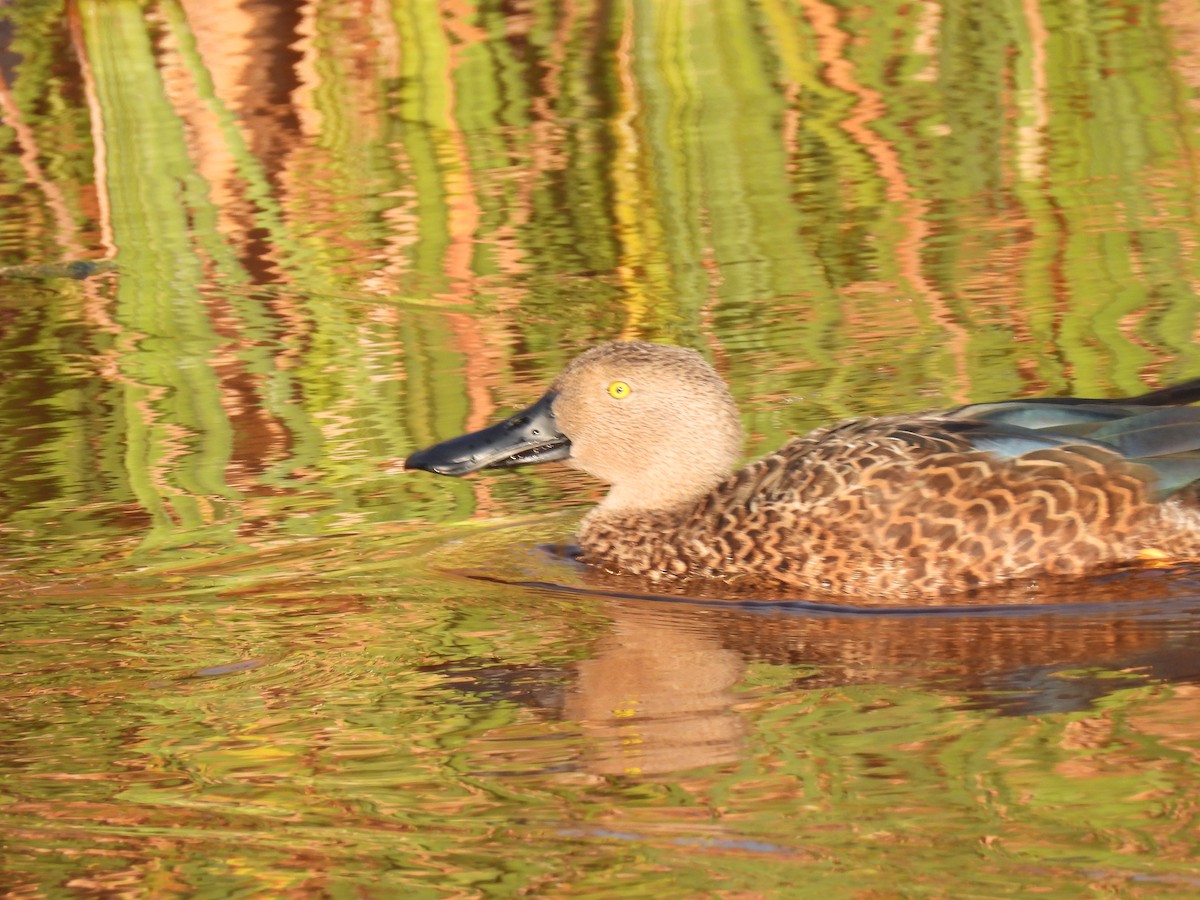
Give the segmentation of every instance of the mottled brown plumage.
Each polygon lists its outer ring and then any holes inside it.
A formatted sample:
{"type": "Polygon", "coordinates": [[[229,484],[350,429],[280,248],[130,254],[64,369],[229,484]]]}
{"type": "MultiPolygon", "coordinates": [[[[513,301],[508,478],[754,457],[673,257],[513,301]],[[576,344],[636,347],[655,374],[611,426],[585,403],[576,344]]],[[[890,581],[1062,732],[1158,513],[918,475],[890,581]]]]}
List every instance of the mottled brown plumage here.
{"type": "Polygon", "coordinates": [[[560,457],[611,484],[609,495],[583,519],[578,536],[585,561],[604,569],[654,580],[700,578],[752,589],[850,597],[928,598],[1038,574],[1078,575],[1148,555],[1176,558],[1200,556],[1200,409],[1180,405],[1200,398],[1200,380],[1125,401],[1049,399],[982,404],[941,412],[863,419],[820,429],[731,474],[742,441],[736,411],[725,384],[698,354],[677,348],[638,343],[613,343],[586,352],[565,370],[539,405],[489,430],[412,455],[408,466],[448,472],[560,457]],[[465,441],[532,430],[524,445],[501,444],[489,456],[472,443],[469,462],[448,468],[446,452],[462,461],[465,441]]]}

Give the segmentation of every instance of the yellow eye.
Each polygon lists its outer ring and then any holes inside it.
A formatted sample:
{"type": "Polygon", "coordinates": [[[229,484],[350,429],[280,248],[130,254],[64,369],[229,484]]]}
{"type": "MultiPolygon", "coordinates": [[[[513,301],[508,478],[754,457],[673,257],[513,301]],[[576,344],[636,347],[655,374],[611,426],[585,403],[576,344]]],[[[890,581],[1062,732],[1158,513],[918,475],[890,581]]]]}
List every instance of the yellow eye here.
{"type": "Polygon", "coordinates": [[[629,396],[631,392],[629,384],[623,381],[614,381],[608,385],[607,391],[610,396],[616,399],[623,399],[629,396]]]}

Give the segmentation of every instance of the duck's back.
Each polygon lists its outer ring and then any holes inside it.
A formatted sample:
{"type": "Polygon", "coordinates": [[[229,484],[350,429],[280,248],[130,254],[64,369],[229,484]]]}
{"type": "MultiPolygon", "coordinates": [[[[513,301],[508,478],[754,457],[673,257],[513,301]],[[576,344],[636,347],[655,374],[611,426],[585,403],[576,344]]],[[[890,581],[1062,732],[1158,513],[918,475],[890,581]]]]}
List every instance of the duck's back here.
{"type": "Polygon", "coordinates": [[[974,405],[944,413],[859,420],[819,430],[740,470],[700,501],[681,509],[623,517],[599,514],[586,519],[579,536],[587,558],[608,568],[653,577],[717,576],[751,586],[772,585],[797,591],[900,598],[945,594],[1043,573],[1071,576],[1147,555],[1178,557],[1200,556],[1200,521],[1196,485],[1200,475],[1200,408],[1167,405],[1200,397],[1200,381],[1128,401],[1040,400],[974,405]]]}

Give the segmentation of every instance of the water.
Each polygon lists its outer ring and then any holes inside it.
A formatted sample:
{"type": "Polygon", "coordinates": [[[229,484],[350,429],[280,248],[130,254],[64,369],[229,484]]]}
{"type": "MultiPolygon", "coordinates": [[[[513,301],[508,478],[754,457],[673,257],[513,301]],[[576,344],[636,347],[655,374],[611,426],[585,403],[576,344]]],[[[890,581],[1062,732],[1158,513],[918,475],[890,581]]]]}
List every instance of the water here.
{"type": "Polygon", "coordinates": [[[580,348],[619,336],[698,347],[732,383],[756,454],[830,419],[1040,393],[1114,396],[1197,375],[1199,35],[1191,4],[1001,3],[977,9],[952,4],[708,3],[233,3],[28,0],[0,10],[0,194],[0,454],[6,474],[1,491],[0,885],[13,896],[897,896],[1085,895],[1194,896],[1199,889],[1200,569],[1184,564],[1029,588],[966,608],[857,610],[661,593],[585,570],[563,548],[599,487],[555,465],[451,480],[399,470],[407,452],[527,405],[580,348]]]}

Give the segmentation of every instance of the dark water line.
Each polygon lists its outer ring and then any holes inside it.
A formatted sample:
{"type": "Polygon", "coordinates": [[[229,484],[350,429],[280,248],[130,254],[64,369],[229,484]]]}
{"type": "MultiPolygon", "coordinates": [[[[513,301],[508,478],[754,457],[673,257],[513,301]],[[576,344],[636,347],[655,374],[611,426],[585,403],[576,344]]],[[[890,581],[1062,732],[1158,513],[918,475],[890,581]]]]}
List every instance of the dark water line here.
{"type": "Polygon", "coordinates": [[[787,613],[828,617],[906,617],[971,618],[988,617],[1021,618],[1050,614],[1080,618],[1098,615],[1145,618],[1152,616],[1200,612],[1200,597],[1189,595],[1173,599],[1161,598],[1123,602],[1118,606],[1111,602],[1071,602],[1047,604],[984,604],[973,606],[896,606],[881,608],[800,600],[776,600],[758,599],[714,600],[647,593],[600,590],[539,580],[520,580],[464,570],[444,570],[445,574],[454,575],[472,580],[521,588],[611,599],[648,601],[722,609],[731,609],[762,614],[787,613]]]}

